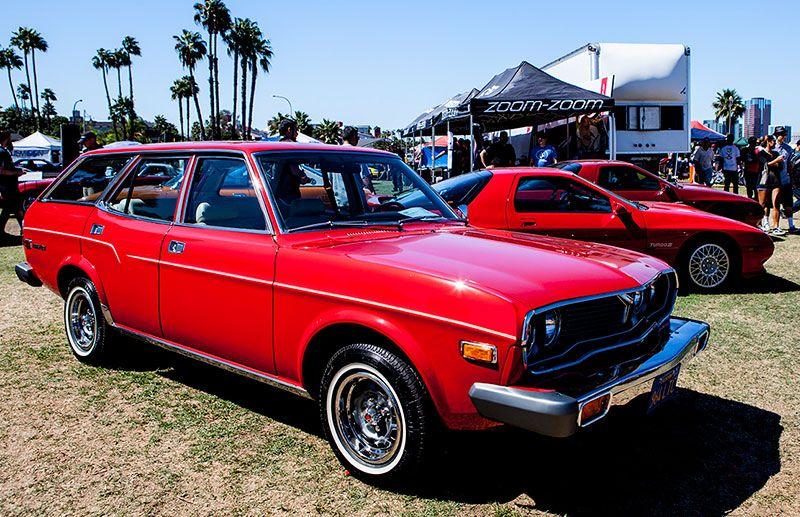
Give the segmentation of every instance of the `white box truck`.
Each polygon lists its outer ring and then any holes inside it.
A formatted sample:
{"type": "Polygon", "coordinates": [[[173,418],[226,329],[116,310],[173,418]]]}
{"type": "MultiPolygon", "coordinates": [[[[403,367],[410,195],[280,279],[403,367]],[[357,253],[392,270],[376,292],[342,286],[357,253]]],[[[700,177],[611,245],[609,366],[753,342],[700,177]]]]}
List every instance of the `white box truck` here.
{"type": "Polygon", "coordinates": [[[616,128],[609,136],[609,154],[616,153],[617,157],[633,161],[651,160],[669,153],[688,153],[690,145],[690,50],[686,45],[678,44],[590,43],[542,67],[544,71],[562,80],[584,87],[597,79],[614,77],[612,96],[615,100],[614,120],[616,128]]]}

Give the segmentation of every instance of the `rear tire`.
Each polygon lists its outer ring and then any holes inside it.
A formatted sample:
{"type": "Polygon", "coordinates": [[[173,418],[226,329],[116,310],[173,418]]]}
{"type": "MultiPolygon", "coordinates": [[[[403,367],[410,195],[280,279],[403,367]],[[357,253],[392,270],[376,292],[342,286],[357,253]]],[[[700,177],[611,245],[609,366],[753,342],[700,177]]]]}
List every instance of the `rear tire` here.
{"type": "Polygon", "coordinates": [[[355,476],[371,482],[386,482],[399,479],[415,471],[423,461],[430,432],[432,411],[425,388],[417,373],[404,359],[385,349],[371,344],[351,344],[340,349],[332,356],[323,372],[319,396],[321,424],[338,459],[355,476]]]}
{"type": "Polygon", "coordinates": [[[64,307],[64,322],[69,345],[74,355],[79,361],[89,364],[98,364],[108,357],[108,338],[112,330],[104,318],[96,289],[92,281],[86,278],[80,277],[71,281],[68,287],[64,307]]]}
{"type": "Polygon", "coordinates": [[[682,274],[684,281],[688,283],[691,289],[703,292],[711,292],[722,289],[730,283],[736,272],[737,262],[729,246],[721,241],[711,239],[699,241],[692,244],[686,250],[682,263],[682,274]]]}

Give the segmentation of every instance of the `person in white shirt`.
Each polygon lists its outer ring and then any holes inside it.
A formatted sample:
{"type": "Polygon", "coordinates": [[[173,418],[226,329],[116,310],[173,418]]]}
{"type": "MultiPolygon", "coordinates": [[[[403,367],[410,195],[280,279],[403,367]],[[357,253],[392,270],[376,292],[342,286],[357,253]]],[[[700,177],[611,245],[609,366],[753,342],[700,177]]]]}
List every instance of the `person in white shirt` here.
{"type": "Polygon", "coordinates": [[[726,145],[720,149],[719,154],[722,160],[722,165],[724,180],[724,190],[729,192],[729,186],[732,186],[732,189],[735,194],[739,194],[738,170],[738,166],[740,159],[740,150],[733,143],[733,135],[729,134],[726,139],[726,145]]]}
{"type": "Polygon", "coordinates": [[[710,139],[704,138],[696,148],[692,155],[691,161],[695,165],[696,171],[695,181],[699,183],[704,184],[710,187],[712,183],[714,151],[710,147],[710,139]]]}

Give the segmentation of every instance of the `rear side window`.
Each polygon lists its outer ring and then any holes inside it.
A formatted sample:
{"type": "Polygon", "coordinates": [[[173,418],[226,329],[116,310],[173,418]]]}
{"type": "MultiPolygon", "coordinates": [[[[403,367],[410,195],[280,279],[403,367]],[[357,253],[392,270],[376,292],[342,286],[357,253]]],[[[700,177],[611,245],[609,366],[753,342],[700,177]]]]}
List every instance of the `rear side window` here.
{"type": "Polygon", "coordinates": [[[239,158],[217,157],[199,159],[193,175],[184,219],[185,223],[211,227],[250,230],[266,230],[266,220],[244,160],[239,158]]]}
{"type": "Polygon", "coordinates": [[[564,178],[552,177],[528,177],[520,179],[515,195],[514,205],[517,212],[559,212],[604,213],[610,212],[611,208],[609,199],[585,185],[564,178]]]}
{"type": "Polygon", "coordinates": [[[82,202],[95,202],[111,181],[126,165],[132,159],[132,155],[106,155],[89,157],[81,161],[69,175],[59,182],[47,197],[48,200],[82,202]]]}
{"type": "Polygon", "coordinates": [[[623,190],[660,190],[661,187],[658,180],[649,175],[628,166],[607,166],[600,169],[597,183],[603,187],[613,191],[623,190]]]}
{"type": "Polygon", "coordinates": [[[114,211],[162,221],[172,221],[177,203],[184,174],[189,159],[185,157],[148,157],[142,159],[107,201],[107,209],[114,211]]]}
{"type": "Polygon", "coordinates": [[[438,183],[433,185],[433,189],[452,206],[469,205],[477,196],[486,185],[492,177],[492,173],[488,171],[479,171],[471,173],[460,175],[438,183]]]}

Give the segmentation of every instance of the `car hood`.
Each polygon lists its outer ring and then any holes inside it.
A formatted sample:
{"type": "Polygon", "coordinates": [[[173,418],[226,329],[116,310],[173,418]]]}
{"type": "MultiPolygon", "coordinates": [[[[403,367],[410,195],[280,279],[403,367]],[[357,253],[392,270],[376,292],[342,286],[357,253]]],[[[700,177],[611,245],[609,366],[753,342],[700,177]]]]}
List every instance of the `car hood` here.
{"type": "Polygon", "coordinates": [[[532,307],[545,305],[563,300],[612,292],[632,288],[647,282],[669,267],[662,261],[645,255],[605,245],[502,231],[467,228],[451,228],[422,231],[392,232],[370,232],[367,238],[354,240],[352,231],[344,240],[333,236],[323,248],[330,253],[345,254],[357,268],[358,263],[388,267],[434,277],[484,291],[532,307]]]}

